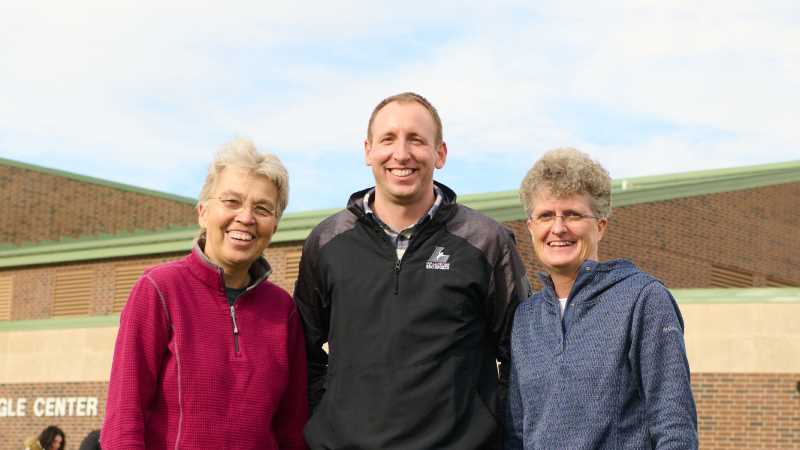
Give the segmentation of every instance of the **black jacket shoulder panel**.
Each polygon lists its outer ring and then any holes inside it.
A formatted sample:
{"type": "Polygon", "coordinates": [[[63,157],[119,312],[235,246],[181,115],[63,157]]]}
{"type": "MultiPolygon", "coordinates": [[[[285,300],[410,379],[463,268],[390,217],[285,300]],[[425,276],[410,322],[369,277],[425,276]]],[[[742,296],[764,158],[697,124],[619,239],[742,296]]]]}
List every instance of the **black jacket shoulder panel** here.
{"type": "Polygon", "coordinates": [[[489,217],[475,211],[468,207],[458,204],[454,215],[448,222],[447,226],[448,232],[465,240],[478,249],[493,267],[501,259],[502,255],[515,245],[515,239],[513,234],[510,230],[489,217]]]}
{"type": "Polygon", "coordinates": [[[306,240],[306,245],[310,244],[314,246],[317,250],[323,247],[337,236],[352,229],[358,220],[358,217],[349,210],[345,209],[340,211],[333,215],[325,219],[314,228],[306,240]]]}

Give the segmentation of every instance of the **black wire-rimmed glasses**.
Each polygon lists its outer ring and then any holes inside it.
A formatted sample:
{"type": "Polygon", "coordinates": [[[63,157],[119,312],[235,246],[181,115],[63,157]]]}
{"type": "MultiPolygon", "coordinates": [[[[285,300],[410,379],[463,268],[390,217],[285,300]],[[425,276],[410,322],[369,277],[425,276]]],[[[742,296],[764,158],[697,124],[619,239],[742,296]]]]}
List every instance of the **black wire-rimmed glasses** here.
{"type": "Polygon", "coordinates": [[[595,216],[569,212],[561,215],[551,214],[543,214],[539,216],[530,218],[534,225],[539,226],[550,226],[554,224],[557,218],[561,218],[565,225],[577,224],[586,219],[595,219],[599,220],[600,218],[595,216]]]}
{"type": "MultiPolygon", "coordinates": [[[[223,207],[232,212],[240,212],[245,205],[241,199],[234,197],[222,196],[224,197],[212,197],[208,200],[217,200],[221,203],[223,207]]],[[[250,209],[253,215],[259,218],[266,219],[275,216],[274,208],[266,204],[257,203],[257,204],[250,205],[250,209]]]]}

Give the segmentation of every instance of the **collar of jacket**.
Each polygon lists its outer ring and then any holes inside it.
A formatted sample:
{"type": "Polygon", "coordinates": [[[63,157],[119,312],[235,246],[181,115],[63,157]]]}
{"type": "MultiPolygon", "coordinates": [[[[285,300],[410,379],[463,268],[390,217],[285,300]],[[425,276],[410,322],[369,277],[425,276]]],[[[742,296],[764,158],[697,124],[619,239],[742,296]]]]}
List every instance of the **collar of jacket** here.
{"type": "MultiPolygon", "coordinates": [[[[587,303],[596,299],[598,292],[628,276],[631,272],[636,270],[634,264],[621,258],[607,261],[600,262],[592,260],[587,260],[582,263],[568,297],[570,302],[587,303]],[[600,283],[589,288],[596,281],[600,283]],[[611,273],[615,274],[609,277],[611,273]]],[[[547,272],[538,272],[538,276],[543,286],[542,292],[545,302],[558,306],[558,300],[552,280],[547,272]]]]}
{"type": "MultiPolygon", "coordinates": [[[[196,240],[194,244],[191,252],[188,256],[189,267],[194,276],[212,289],[224,294],[225,288],[223,274],[223,269],[209,260],[203,251],[205,244],[205,239],[201,237],[196,240]]],[[[249,272],[252,281],[247,287],[245,291],[246,292],[251,290],[265,281],[271,273],[271,268],[265,257],[261,256],[250,265],[249,272]]]]}
{"type": "MultiPolygon", "coordinates": [[[[441,205],[430,222],[440,222],[446,220],[455,209],[457,194],[447,186],[436,181],[433,182],[441,190],[443,198],[441,205]]],[[[356,216],[359,220],[363,220],[367,219],[363,203],[363,198],[369,190],[374,189],[374,186],[356,192],[351,195],[347,203],[347,209],[356,216]]]]}

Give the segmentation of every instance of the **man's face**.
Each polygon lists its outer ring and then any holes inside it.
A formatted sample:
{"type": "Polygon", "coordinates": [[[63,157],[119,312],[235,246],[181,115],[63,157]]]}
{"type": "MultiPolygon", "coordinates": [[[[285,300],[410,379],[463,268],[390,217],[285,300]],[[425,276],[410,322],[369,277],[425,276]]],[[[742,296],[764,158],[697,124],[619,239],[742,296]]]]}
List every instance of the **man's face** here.
{"type": "Polygon", "coordinates": [[[407,206],[425,202],[433,192],[433,170],[444,167],[447,152],[445,143],[435,143],[436,127],[433,118],[428,110],[418,102],[393,102],[384,106],[375,116],[372,126],[372,141],[365,141],[365,157],[367,165],[371,166],[376,183],[376,200],[407,206]]]}

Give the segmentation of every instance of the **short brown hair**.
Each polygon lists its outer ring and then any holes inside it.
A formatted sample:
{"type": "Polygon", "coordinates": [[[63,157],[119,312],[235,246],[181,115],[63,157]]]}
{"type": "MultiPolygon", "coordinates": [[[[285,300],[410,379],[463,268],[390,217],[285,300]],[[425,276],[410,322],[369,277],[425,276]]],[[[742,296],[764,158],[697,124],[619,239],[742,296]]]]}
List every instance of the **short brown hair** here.
{"type": "Polygon", "coordinates": [[[379,103],[373,110],[368,122],[367,137],[367,141],[371,143],[372,139],[372,132],[371,128],[378,112],[387,105],[393,102],[407,103],[414,102],[418,103],[424,107],[431,115],[434,121],[436,130],[434,139],[436,147],[443,142],[443,136],[442,123],[439,115],[436,109],[425,97],[413,92],[404,92],[386,98],[379,103]]]}
{"type": "Polygon", "coordinates": [[[557,198],[567,197],[576,194],[585,194],[589,196],[593,213],[602,218],[608,218],[611,213],[611,177],[599,162],[592,160],[590,156],[573,148],[558,148],[547,152],[536,162],[526,175],[521,184],[519,195],[528,216],[532,214],[534,207],[534,200],[539,189],[546,189],[557,198]]]}

